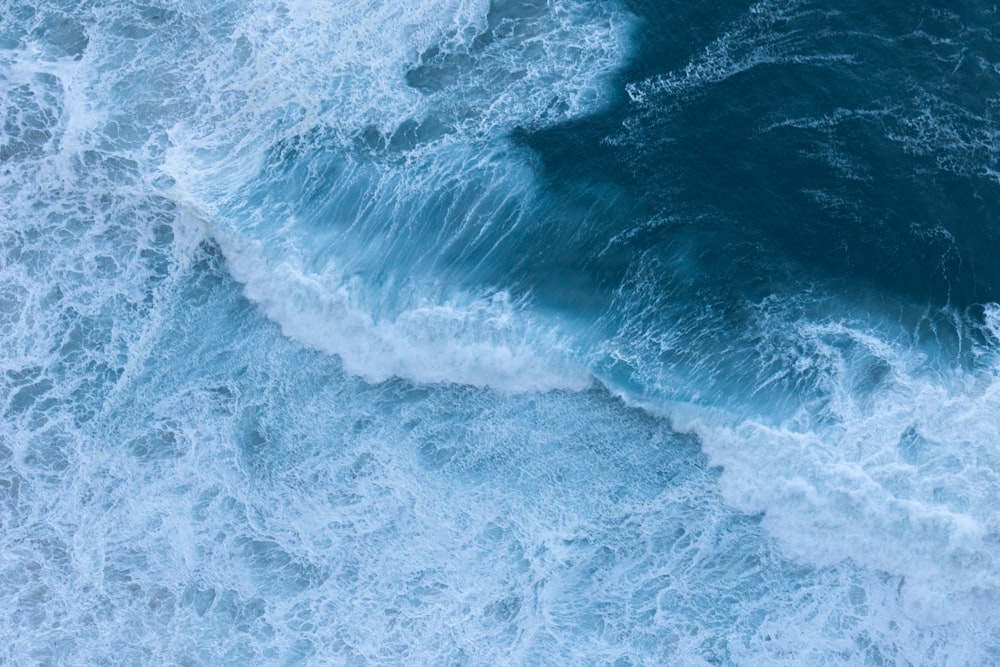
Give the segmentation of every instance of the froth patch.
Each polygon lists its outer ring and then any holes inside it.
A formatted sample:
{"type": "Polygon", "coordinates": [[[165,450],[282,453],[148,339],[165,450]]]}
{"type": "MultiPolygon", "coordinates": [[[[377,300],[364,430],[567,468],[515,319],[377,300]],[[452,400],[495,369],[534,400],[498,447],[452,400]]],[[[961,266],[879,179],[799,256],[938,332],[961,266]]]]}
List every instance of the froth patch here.
{"type": "Polygon", "coordinates": [[[263,3],[234,23],[235,32],[217,45],[220,53],[239,48],[246,51],[221,79],[207,71],[213,98],[243,100],[225,118],[212,99],[198,116],[173,124],[163,169],[176,184],[173,194],[209,218],[236,278],[246,285],[245,294],[295,339],[341,357],[347,369],[374,381],[396,376],[427,382],[447,381],[522,390],[586,386],[583,373],[565,364],[561,336],[505,297],[502,288],[438,289],[459,271],[453,267],[530,217],[535,178],[525,151],[514,150],[508,135],[517,128],[535,129],[595,111],[610,98],[610,77],[627,56],[632,18],[615,5],[510,1],[421,4],[376,3],[362,12],[353,7],[263,3]],[[386,284],[408,284],[408,295],[368,297],[386,284]]]}
{"type": "MultiPolygon", "coordinates": [[[[827,399],[822,417],[815,413],[775,425],[759,418],[722,419],[705,411],[677,408],[670,413],[676,428],[697,433],[712,464],[722,466],[721,487],[727,502],[744,512],[764,515],[763,525],[790,556],[821,567],[847,561],[900,577],[900,594],[907,613],[922,623],[957,622],[972,613],[1000,616],[995,600],[1000,586],[1000,498],[996,481],[1000,476],[1000,459],[995,446],[1000,440],[1000,427],[993,415],[1000,414],[1000,387],[994,373],[945,377],[926,372],[919,354],[857,331],[854,342],[888,369],[878,384],[862,388],[855,379],[870,363],[859,353],[846,353],[824,361],[803,360],[828,366],[827,399]]],[[[802,333],[820,338],[828,333],[829,324],[802,333]]]]}
{"type": "Polygon", "coordinates": [[[1000,343],[1000,304],[994,303],[985,304],[984,311],[984,323],[987,330],[991,335],[996,343],[1000,343]]]}
{"type": "Polygon", "coordinates": [[[446,301],[410,306],[395,314],[377,318],[371,314],[375,309],[365,302],[365,286],[329,270],[321,274],[310,272],[291,256],[261,262],[262,251],[256,243],[218,237],[232,275],[244,285],[244,293],[281,327],[283,333],[309,346],[339,356],[346,370],[376,383],[396,376],[424,383],[450,382],[513,391],[542,391],[552,389],[584,389],[590,382],[587,372],[569,362],[564,338],[554,329],[535,322],[503,292],[477,297],[457,293],[446,301]]]}
{"type": "Polygon", "coordinates": [[[318,5],[299,2],[262,2],[235,19],[230,35],[206,46],[203,96],[198,113],[174,121],[171,132],[181,167],[170,172],[195,192],[204,177],[221,178],[225,165],[253,160],[275,144],[320,128],[327,133],[331,149],[350,152],[364,144],[369,158],[384,151],[403,127],[422,128],[418,144],[446,139],[462,142],[496,140],[518,127],[537,128],[592,112],[610,99],[609,78],[627,58],[633,22],[630,15],[615,6],[575,2],[545,3],[514,1],[453,0],[443,3],[370,2],[362,12],[352,5],[318,5]]]}

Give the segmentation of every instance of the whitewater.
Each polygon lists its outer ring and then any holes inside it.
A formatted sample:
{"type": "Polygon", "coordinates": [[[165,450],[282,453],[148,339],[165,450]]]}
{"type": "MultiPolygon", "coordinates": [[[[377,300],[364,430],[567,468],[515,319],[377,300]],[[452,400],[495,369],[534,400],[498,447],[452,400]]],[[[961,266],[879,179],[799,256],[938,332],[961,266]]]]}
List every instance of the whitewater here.
{"type": "Polygon", "coordinates": [[[640,0],[238,1],[8,0],[0,13],[0,665],[992,665],[1000,662],[1000,20],[989,3],[901,5],[811,0],[724,1],[710,7],[640,0]]]}

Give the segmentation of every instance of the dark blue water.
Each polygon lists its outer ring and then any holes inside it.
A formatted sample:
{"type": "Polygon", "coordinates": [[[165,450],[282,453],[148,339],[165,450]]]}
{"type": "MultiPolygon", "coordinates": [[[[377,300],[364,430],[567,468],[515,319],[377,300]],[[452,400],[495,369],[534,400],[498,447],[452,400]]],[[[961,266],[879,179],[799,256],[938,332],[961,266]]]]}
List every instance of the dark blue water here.
{"type": "Polygon", "coordinates": [[[983,3],[664,2],[568,0],[324,3],[300,0],[21,3],[0,6],[0,664],[671,665],[991,665],[1000,660],[1000,203],[1000,50],[997,7],[983,3]]]}

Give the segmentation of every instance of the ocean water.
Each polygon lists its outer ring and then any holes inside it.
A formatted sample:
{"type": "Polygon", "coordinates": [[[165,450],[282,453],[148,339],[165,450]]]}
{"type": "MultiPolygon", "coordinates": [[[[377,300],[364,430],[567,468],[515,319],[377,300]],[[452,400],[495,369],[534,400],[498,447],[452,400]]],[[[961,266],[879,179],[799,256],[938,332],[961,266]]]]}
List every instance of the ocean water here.
{"type": "Polygon", "coordinates": [[[997,665],[1000,656],[1000,10],[989,2],[565,0],[147,0],[6,0],[0,16],[0,665],[997,665]]]}

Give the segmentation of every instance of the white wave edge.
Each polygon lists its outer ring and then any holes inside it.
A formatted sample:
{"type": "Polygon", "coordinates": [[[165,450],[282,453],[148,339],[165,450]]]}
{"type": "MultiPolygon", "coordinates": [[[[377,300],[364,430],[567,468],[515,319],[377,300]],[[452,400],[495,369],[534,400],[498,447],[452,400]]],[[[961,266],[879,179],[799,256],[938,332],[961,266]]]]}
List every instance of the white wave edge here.
{"type": "Polygon", "coordinates": [[[525,311],[516,307],[504,292],[479,297],[456,295],[446,301],[413,306],[392,317],[376,319],[362,303],[361,288],[349,279],[328,271],[321,275],[309,272],[291,255],[269,260],[256,241],[237,240],[217,232],[212,235],[225,256],[230,274],[244,286],[244,294],[270,319],[279,325],[284,335],[310,347],[339,357],[346,371],[374,383],[397,377],[425,384],[452,383],[516,392],[586,389],[593,381],[586,369],[569,361],[567,339],[552,326],[525,320],[525,311]]]}
{"type": "MultiPolygon", "coordinates": [[[[853,395],[847,382],[834,388],[835,420],[827,425],[816,424],[814,415],[779,424],[769,423],[764,416],[736,414],[729,410],[681,402],[659,402],[610,387],[625,403],[666,419],[676,431],[695,435],[712,466],[721,468],[720,485],[725,502],[737,511],[762,516],[763,525],[787,556],[820,569],[847,562],[898,578],[903,612],[923,627],[982,619],[1000,619],[1000,454],[995,447],[1000,440],[1000,370],[957,373],[953,379],[926,376],[909,365],[913,352],[882,343],[878,352],[892,365],[892,380],[866,400],[853,395]]],[[[1000,304],[985,304],[985,329],[1000,342],[1000,304]]]]}

